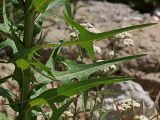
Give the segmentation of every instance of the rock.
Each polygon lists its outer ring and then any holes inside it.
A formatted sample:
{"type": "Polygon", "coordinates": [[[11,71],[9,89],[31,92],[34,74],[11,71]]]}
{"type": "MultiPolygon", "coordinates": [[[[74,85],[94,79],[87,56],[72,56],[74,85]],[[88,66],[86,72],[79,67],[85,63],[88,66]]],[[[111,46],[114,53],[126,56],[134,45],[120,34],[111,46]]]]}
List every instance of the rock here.
{"type": "MultiPolygon", "coordinates": [[[[135,41],[135,46],[126,48],[120,51],[120,56],[133,55],[142,53],[146,53],[148,55],[147,56],[129,63],[127,64],[121,65],[121,70],[118,72],[122,75],[130,75],[136,77],[136,82],[140,83],[143,87],[145,90],[152,91],[159,90],[160,88],[160,57],[159,59],[160,53],[160,35],[159,37],[160,25],[158,24],[151,27],[146,28],[138,30],[135,30],[131,33],[133,34],[133,38],[135,41]],[[148,86],[148,84],[152,84],[152,86],[148,86]]],[[[84,1],[80,3],[83,4],[83,7],[79,8],[76,13],[75,18],[77,21],[91,23],[93,26],[101,31],[107,31],[112,30],[116,28],[119,28],[133,25],[137,24],[148,23],[158,21],[154,19],[154,17],[149,14],[141,14],[138,12],[133,10],[129,7],[125,5],[119,4],[115,4],[106,2],[94,1],[90,1],[86,2],[84,1]]],[[[52,29],[48,34],[46,37],[46,40],[50,40],[52,42],[59,40],[62,38],[66,38],[65,35],[68,34],[66,30],[62,29],[55,29],[57,28],[52,26],[48,29],[52,29]],[[61,34],[57,34],[60,33],[56,31],[61,31],[61,34]]],[[[102,48],[102,54],[96,54],[97,59],[107,59],[107,55],[106,55],[110,46],[109,47],[108,42],[107,40],[105,41],[100,41],[95,43],[102,48]]],[[[71,58],[75,58],[76,54],[75,50],[73,50],[77,48],[75,47],[67,47],[63,50],[63,53],[70,53],[69,56],[71,58]]],[[[66,25],[61,20],[55,25],[58,26],[62,26],[59,28],[66,28],[66,25]]]]}
{"type": "MultiPolygon", "coordinates": [[[[116,118],[115,116],[117,115],[117,111],[115,105],[113,101],[115,100],[117,102],[130,98],[141,104],[141,108],[143,102],[145,106],[145,110],[149,111],[147,112],[152,112],[152,108],[154,104],[154,103],[150,97],[149,98],[149,93],[145,91],[144,90],[138,83],[131,81],[125,81],[127,82],[123,82],[111,85],[108,85],[104,88],[108,91],[118,92],[116,93],[118,94],[110,95],[106,95],[104,101],[104,109],[113,111],[111,113],[110,115],[109,113],[106,120],[112,120],[116,118]]],[[[156,114],[156,111],[155,112],[156,114]]]]}

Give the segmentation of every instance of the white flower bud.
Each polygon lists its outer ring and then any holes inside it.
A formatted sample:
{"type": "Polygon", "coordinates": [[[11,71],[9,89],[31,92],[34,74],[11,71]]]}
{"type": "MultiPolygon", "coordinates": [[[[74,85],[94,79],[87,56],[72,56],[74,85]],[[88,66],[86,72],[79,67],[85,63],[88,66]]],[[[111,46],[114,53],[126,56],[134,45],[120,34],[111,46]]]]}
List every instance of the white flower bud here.
{"type": "Polygon", "coordinates": [[[116,35],[115,36],[116,39],[120,39],[131,38],[132,36],[132,34],[128,32],[124,32],[116,35]]]}
{"type": "Polygon", "coordinates": [[[62,117],[66,118],[71,117],[73,117],[73,114],[69,111],[65,111],[62,115],[62,117]]]}
{"type": "MultiPolygon", "coordinates": [[[[84,28],[91,32],[96,33],[100,33],[100,31],[92,26],[90,23],[83,23],[79,24],[83,26],[84,27],[86,27],[84,28]]],[[[70,37],[73,38],[79,38],[79,31],[75,29],[74,31],[72,28],[70,28],[72,32],[70,33],[70,37]]]]}
{"type": "Polygon", "coordinates": [[[135,115],[134,120],[150,120],[148,118],[142,115],[138,116],[136,116],[135,115]]]}
{"type": "Polygon", "coordinates": [[[99,33],[101,32],[97,29],[93,27],[94,26],[89,23],[82,23],[79,25],[81,25],[87,29],[89,31],[95,33],[99,33]]]}
{"type": "Polygon", "coordinates": [[[94,46],[94,52],[100,54],[102,53],[102,51],[100,47],[94,45],[93,48],[94,46]]]}
{"type": "Polygon", "coordinates": [[[115,52],[111,50],[111,51],[108,52],[108,55],[111,57],[115,55],[115,52]]]}
{"type": "Polygon", "coordinates": [[[126,46],[134,46],[135,45],[133,39],[129,38],[127,38],[123,40],[122,43],[123,44],[126,46]]]}
{"type": "Polygon", "coordinates": [[[131,108],[139,108],[140,106],[141,105],[137,102],[129,98],[130,99],[127,99],[123,100],[118,103],[120,107],[120,110],[124,111],[131,108]]]}
{"type": "Polygon", "coordinates": [[[111,69],[115,70],[116,68],[116,66],[115,65],[111,65],[110,68],[111,69]]]}

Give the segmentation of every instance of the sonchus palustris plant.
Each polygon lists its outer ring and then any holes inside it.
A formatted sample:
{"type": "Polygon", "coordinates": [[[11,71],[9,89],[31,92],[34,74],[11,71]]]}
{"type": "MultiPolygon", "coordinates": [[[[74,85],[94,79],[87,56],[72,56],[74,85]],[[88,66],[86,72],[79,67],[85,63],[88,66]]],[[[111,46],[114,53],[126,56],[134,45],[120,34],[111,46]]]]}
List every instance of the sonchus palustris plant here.
{"type": "MultiPolygon", "coordinates": [[[[0,34],[3,39],[0,45],[0,50],[6,47],[10,47],[12,49],[13,55],[10,59],[5,59],[0,61],[1,63],[6,64],[10,63],[14,64],[15,68],[12,74],[4,77],[0,79],[0,84],[4,83],[10,78],[18,83],[19,91],[16,95],[11,91],[4,88],[0,87],[0,96],[8,100],[8,105],[17,113],[14,119],[19,120],[36,120],[39,115],[43,115],[44,119],[57,120],[61,118],[61,116],[67,109],[77,98],[77,96],[82,95],[84,96],[84,105],[87,98],[86,92],[90,89],[98,85],[103,84],[110,84],[128,80],[133,79],[129,77],[114,76],[110,76],[95,78],[88,77],[95,72],[113,65],[118,64],[125,62],[144,56],[144,54],[137,55],[95,62],[91,64],[78,64],[75,62],[64,57],[59,55],[60,50],[64,46],[78,45],[86,50],[90,59],[94,61],[94,50],[93,43],[100,40],[104,40],[117,34],[130,30],[137,29],[154,25],[154,23],[145,24],[132,26],[124,28],[112,30],[107,32],[95,33],[87,29],[82,25],[72,19],[72,12],[71,5],[69,0],[11,0],[7,1],[8,2],[13,5],[14,9],[21,11],[19,17],[16,19],[22,18],[17,22],[13,21],[7,12],[7,8],[5,0],[2,0],[1,12],[1,16],[3,19],[1,24],[0,22],[0,34]],[[36,37],[41,35],[41,29],[45,17],[51,9],[53,10],[58,7],[63,8],[63,18],[66,23],[74,30],[78,31],[78,37],[73,40],[64,40],[57,43],[38,44],[36,43],[37,39],[40,39],[44,37],[36,37]],[[41,63],[42,59],[37,59],[40,55],[37,53],[44,48],[49,48],[53,49],[53,52],[45,63],[41,63]],[[55,70],[57,62],[61,63],[65,65],[67,69],[63,71],[55,70]],[[48,88],[47,85],[54,81],[58,81],[62,84],[56,88],[48,88]],[[44,105],[49,106],[50,114],[46,116],[47,112],[44,112],[44,105]],[[75,83],[70,81],[75,78],[78,80],[75,83]]],[[[0,118],[4,117],[4,119],[8,119],[1,112],[0,118]]]]}

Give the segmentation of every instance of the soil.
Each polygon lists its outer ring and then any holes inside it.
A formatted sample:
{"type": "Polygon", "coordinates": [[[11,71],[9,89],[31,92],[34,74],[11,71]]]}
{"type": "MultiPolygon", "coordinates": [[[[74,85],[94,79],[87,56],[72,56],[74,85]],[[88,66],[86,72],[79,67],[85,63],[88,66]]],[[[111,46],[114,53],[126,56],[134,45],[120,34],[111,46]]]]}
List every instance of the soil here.
{"type": "MultiPolygon", "coordinates": [[[[120,67],[121,69],[118,74],[129,75],[136,77],[136,82],[140,83],[146,90],[151,91],[156,88],[157,92],[160,88],[160,37],[159,33],[160,29],[160,24],[153,25],[155,26],[132,31],[133,37],[135,41],[135,46],[131,47],[128,47],[120,51],[120,55],[122,56],[139,54],[142,53],[146,53],[147,55],[141,59],[125,64],[120,67]]],[[[75,15],[75,19],[80,22],[83,23],[85,22],[90,23],[96,28],[100,30],[101,31],[107,31],[112,30],[116,28],[120,28],[133,25],[145,23],[159,23],[159,19],[158,16],[152,15],[148,13],[142,14],[132,9],[128,6],[121,4],[115,4],[106,2],[98,1],[84,1],[77,4],[80,6],[84,6],[78,9],[75,15]]],[[[45,41],[54,42],[59,40],[68,38],[69,31],[67,31],[67,27],[65,23],[61,20],[57,18],[50,17],[45,21],[45,26],[49,26],[48,28],[44,30],[46,35],[45,41]]],[[[104,41],[99,42],[95,43],[102,49],[102,54],[96,54],[96,58],[99,59],[107,59],[107,53],[109,49],[108,41],[106,40],[104,41]]],[[[63,48],[63,53],[68,55],[70,58],[74,58],[76,53],[75,50],[76,48],[77,47],[73,46],[69,48],[63,48]]]]}
{"type": "MultiPolygon", "coordinates": [[[[122,56],[139,54],[140,53],[145,53],[148,55],[140,59],[120,66],[120,71],[118,71],[118,74],[123,75],[130,75],[136,78],[136,82],[140,83],[144,89],[153,93],[152,95],[156,95],[160,88],[160,31],[160,23],[151,27],[146,28],[132,31],[133,37],[135,41],[135,46],[126,48],[120,51],[120,55],[122,56]]],[[[118,28],[129,26],[137,24],[155,22],[159,23],[159,18],[156,16],[152,16],[148,13],[144,14],[141,14],[137,11],[133,10],[129,7],[125,5],[121,4],[115,4],[106,2],[98,1],[84,1],[77,4],[82,6],[77,11],[75,15],[75,20],[83,23],[84,22],[91,23],[93,26],[101,31],[108,31],[113,29],[118,28]]],[[[45,22],[43,32],[44,30],[45,38],[44,42],[58,42],[58,40],[67,39],[69,38],[69,32],[65,22],[59,18],[55,17],[47,17],[45,22]]],[[[102,54],[96,54],[96,59],[107,59],[107,55],[109,48],[108,41],[101,41],[96,43],[97,46],[101,47],[102,51],[102,54]]],[[[6,76],[6,75],[11,73],[14,69],[14,65],[8,65],[0,64],[0,77],[6,76]]],[[[76,50],[76,46],[66,47],[62,49],[62,54],[67,54],[67,56],[71,58],[75,58],[76,50]]],[[[6,87],[11,90],[18,91],[16,88],[16,83],[13,83],[13,87],[9,82],[2,87],[6,87]]],[[[13,114],[10,116],[14,116],[13,114]]]]}

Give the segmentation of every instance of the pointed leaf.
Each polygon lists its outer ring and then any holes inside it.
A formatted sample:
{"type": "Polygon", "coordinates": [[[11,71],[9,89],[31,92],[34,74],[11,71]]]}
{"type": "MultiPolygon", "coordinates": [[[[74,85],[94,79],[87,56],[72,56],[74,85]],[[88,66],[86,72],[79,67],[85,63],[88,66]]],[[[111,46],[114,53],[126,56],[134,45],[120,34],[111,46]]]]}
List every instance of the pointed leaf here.
{"type": "Polygon", "coordinates": [[[0,112],[0,120],[8,120],[8,119],[5,114],[0,112]]]}
{"type": "Polygon", "coordinates": [[[56,111],[53,111],[53,112],[52,116],[50,120],[58,120],[60,116],[64,113],[64,110],[65,112],[70,105],[75,99],[76,98],[74,98],[70,100],[61,107],[56,111]]]}
{"type": "Polygon", "coordinates": [[[97,62],[92,64],[86,64],[88,65],[82,64],[77,64],[74,62],[70,60],[65,59],[62,61],[66,66],[67,64],[68,70],[68,71],[59,72],[57,71],[53,71],[54,75],[57,80],[60,80],[65,83],[69,83],[71,79],[76,78],[79,80],[83,80],[84,78],[88,78],[92,73],[97,72],[97,71],[111,66],[111,65],[118,64],[125,62],[127,62],[131,60],[139,58],[145,55],[146,54],[139,54],[141,55],[130,56],[119,58],[113,60],[97,62]]]}
{"type": "Polygon", "coordinates": [[[61,102],[65,100],[67,98],[74,95],[85,91],[91,88],[101,84],[111,84],[116,82],[120,82],[128,80],[129,80],[133,79],[129,77],[106,77],[108,78],[103,78],[87,80],[82,81],[72,84],[68,84],[64,85],[61,87],[54,89],[52,89],[48,90],[41,94],[36,98],[32,100],[28,103],[28,107],[31,108],[35,106],[38,106],[47,102],[49,103],[52,102],[61,102]]]}
{"type": "Polygon", "coordinates": [[[78,30],[80,34],[80,38],[79,39],[74,41],[68,41],[63,43],[67,45],[80,44],[84,44],[87,40],[88,42],[90,41],[94,42],[92,41],[102,40],[104,39],[120,33],[131,30],[138,29],[154,25],[157,23],[152,23],[144,24],[136,25],[128,27],[117,29],[111,31],[99,33],[94,33],[89,31],[82,26],[78,23],[74,21],[66,15],[65,14],[65,19],[70,25],[74,27],[78,30]]]}
{"type": "Polygon", "coordinates": [[[1,84],[8,80],[10,78],[14,76],[12,75],[10,75],[3,78],[0,78],[0,84],[1,84]]]}
{"type": "Polygon", "coordinates": [[[65,5],[67,13],[68,13],[71,17],[70,13],[71,15],[71,11],[70,2],[69,0],[34,0],[34,6],[36,11],[43,13],[48,9],[51,7],[53,7],[57,6],[61,4],[61,5],[65,5]]]}
{"type": "Polygon", "coordinates": [[[47,67],[40,62],[38,61],[36,62],[29,62],[30,65],[34,68],[34,67],[40,69],[38,70],[44,71],[54,79],[54,76],[51,71],[50,68],[47,67]]]}
{"type": "Polygon", "coordinates": [[[6,10],[6,6],[5,2],[7,1],[3,0],[3,18],[5,26],[5,27],[8,33],[10,30],[10,25],[9,27],[10,23],[10,22],[7,17],[6,10]]]}
{"type": "Polygon", "coordinates": [[[14,42],[15,41],[13,41],[9,39],[6,40],[0,43],[0,49],[1,49],[7,46],[11,47],[13,49],[13,53],[16,54],[18,51],[16,46],[14,42]]]}

